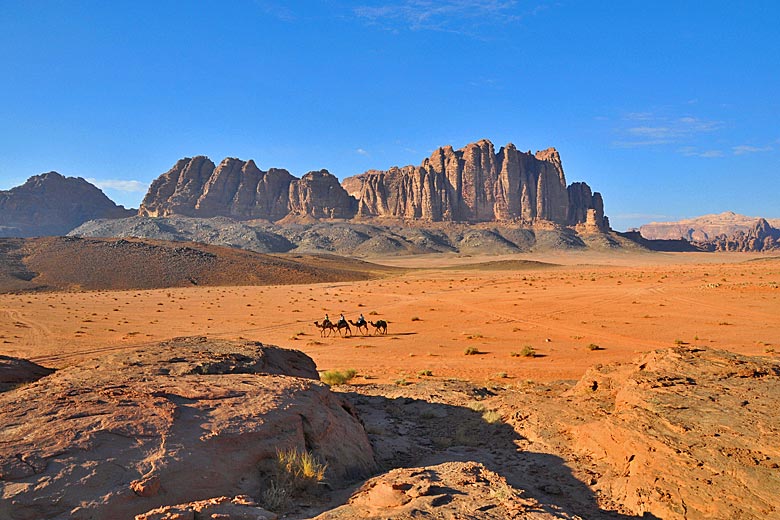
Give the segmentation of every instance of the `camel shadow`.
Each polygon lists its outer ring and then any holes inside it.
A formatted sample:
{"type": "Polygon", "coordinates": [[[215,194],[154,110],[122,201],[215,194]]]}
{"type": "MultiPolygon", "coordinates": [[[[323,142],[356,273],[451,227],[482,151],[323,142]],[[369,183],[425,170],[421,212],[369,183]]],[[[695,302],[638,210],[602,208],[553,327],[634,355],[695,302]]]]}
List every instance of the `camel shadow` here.
{"type": "Polygon", "coordinates": [[[397,468],[430,466],[448,462],[461,462],[474,461],[503,476],[512,487],[520,491],[521,496],[537,502],[536,510],[560,518],[571,518],[561,512],[593,520],[625,520],[639,518],[647,520],[661,520],[653,515],[635,516],[602,509],[593,490],[574,475],[565,460],[555,455],[534,450],[532,444],[478,402],[492,393],[489,389],[469,389],[474,400],[468,407],[433,402],[423,399],[407,397],[392,398],[355,392],[341,394],[354,404],[369,436],[381,473],[397,468]]]}

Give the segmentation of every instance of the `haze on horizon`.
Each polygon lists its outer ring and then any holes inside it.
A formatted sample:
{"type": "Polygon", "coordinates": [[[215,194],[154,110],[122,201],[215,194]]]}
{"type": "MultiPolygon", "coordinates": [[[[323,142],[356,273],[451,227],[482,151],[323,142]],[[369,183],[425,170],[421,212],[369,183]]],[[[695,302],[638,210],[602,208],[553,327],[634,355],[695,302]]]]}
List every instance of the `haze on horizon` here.
{"type": "Polygon", "coordinates": [[[436,148],[451,143],[456,149],[485,137],[499,147],[511,141],[524,151],[555,147],[560,151],[568,182],[585,181],[604,196],[606,213],[615,229],[730,210],[743,214],[779,218],[777,195],[780,184],[780,69],[779,4],[758,0],[742,6],[715,0],[702,9],[691,3],[596,2],[496,0],[396,0],[385,2],[326,0],[296,3],[268,0],[121,3],[10,0],[0,13],[0,44],[5,81],[0,84],[0,190],[19,185],[29,177],[49,170],[90,179],[117,203],[137,208],[151,181],[184,156],[209,155],[215,162],[229,156],[255,160],[260,168],[280,167],[298,176],[324,167],[342,179],[369,169],[419,163],[436,148]]]}

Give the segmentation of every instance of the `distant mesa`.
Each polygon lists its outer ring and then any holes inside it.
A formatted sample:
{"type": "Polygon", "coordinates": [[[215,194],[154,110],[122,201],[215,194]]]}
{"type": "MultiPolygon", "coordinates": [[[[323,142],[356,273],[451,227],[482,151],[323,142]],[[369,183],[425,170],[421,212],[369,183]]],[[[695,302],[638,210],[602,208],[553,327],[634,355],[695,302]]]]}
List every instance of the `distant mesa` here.
{"type": "MultiPolygon", "coordinates": [[[[644,238],[652,240],[669,240],[682,239],[692,242],[705,242],[721,235],[731,236],[740,231],[747,232],[759,221],[761,217],[751,217],[729,211],[718,214],[710,214],[684,220],[664,222],[653,222],[641,226],[639,230],[644,238]]],[[[767,221],[772,227],[780,228],[780,219],[768,219],[767,221]]]]}
{"type": "Polygon", "coordinates": [[[129,210],[115,204],[99,189],[82,178],[65,177],[53,171],[31,177],[22,185],[6,191],[0,191],[0,237],[25,237],[55,235],[63,235],[83,223],[94,219],[109,218],[123,218],[135,214],[135,210],[129,210]]]}
{"type": "Polygon", "coordinates": [[[672,222],[655,222],[641,226],[640,231],[643,238],[650,240],[663,240],[667,241],[684,240],[690,243],[697,249],[707,251],[725,251],[752,252],[780,250],[780,219],[766,219],[759,217],[751,217],[729,212],[714,214],[672,222]]]}
{"type": "Polygon", "coordinates": [[[609,230],[609,223],[604,214],[602,197],[583,182],[567,185],[558,152],[552,148],[534,154],[520,152],[511,143],[496,152],[491,141],[482,140],[455,151],[450,145],[439,149],[419,166],[394,167],[386,171],[372,170],[340,182],[326,170],[311,172],[298,179],[283,169],[260,170],[252,160],[224,159],[218,166],[204,156],[183,159],[153,182],[139,210],[139,216],[230,217],[237,220],[265,219],[273,222],[288,219],[387,219],[432,222],[512,222],[528,225],[543,222],[566,226],[579,226],[592,231],[609,230]]]}

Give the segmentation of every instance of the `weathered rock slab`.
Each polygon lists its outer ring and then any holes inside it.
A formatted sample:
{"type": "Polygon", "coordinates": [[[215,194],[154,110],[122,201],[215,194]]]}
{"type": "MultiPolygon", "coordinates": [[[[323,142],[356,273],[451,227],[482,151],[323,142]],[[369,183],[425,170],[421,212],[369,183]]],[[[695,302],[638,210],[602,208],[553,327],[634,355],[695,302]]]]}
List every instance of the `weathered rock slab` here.
{"type": "Polygon", "coordinates": [[[335,483],[367,474],[374,466],[374,457],[364,430],[348,403],[318,382],[314,363],[303,354],[251,342],[243,343],[181,337],[173,341],[113,355],[61,370],[38,381],[0,395],[0,517],[15,520],[62,518],[85,519],[129,518],[163,506],[237,495],[261,496],[278,451],[291,448],[310,452],[327,465],[326,478],[335,483]]]}

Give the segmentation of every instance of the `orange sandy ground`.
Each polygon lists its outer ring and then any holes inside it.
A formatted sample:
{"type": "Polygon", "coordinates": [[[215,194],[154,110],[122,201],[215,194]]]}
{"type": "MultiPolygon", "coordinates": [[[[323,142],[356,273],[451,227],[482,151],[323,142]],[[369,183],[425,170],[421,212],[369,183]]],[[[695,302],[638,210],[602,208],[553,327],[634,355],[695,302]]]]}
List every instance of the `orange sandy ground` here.
{"type": "Polygon", "coordinates": [[[459,377],[479,383],[500,378],[506,381],[576,379],[591,365],[631,359],[639,352],[686,343],[756,355],[780,354],[780,258],[745,261],[761,256],[740,254],[570,254],[512,257],[568,264],[554,269],[504,271],[443,269],[471,262],[502,259],[437,256],[386,259],[383,263],[424,268],[395,277],[371,281],[290,286],[185,288],[137,291],[80,292],[0,295],[0,354],[30,358],[46,366],[61,367],[110,351],[186,335],[202,335],[233,339],[244,338],[301,350],[313,357],[320,370],[354,368],[359,374],[353,383],[459,377]],[[312,323],[328,312],[333,320],[342,312],[355,321],[360,311],[370,320],[383,319],[390,322],[388,336],[322,337],[312,323]],[[512,356],[530,344],[538,354],[535,358],[512,356]],[[464,355],[466,347],[476,347],[480,354],[464,355]],[[589,350],[590,343],[604,350],[589,350]]]}

